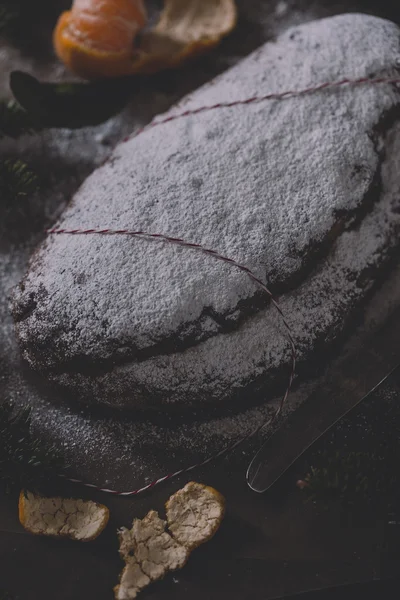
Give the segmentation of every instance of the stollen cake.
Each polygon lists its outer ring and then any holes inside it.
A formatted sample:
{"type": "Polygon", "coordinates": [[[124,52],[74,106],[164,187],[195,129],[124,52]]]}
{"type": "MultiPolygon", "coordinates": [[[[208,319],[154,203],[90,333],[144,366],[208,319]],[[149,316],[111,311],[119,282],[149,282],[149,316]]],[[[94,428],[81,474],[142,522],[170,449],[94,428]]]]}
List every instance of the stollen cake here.
{"type": "MultiPolygon", "coordinates": [[[[206,110],[152,126],[117,146],[109,160],[83,183],[55,227],[65,229],[132,229],[178,237],[214,250],[250,268],[277,296],[292,330],[300,361],[308,361],[319,348],[325,348],[342,333],[352,313],[363,302],[398,246],[400,223],[400,93],[394,83],[335,86],[312,93],[206,110]]],[[[269,382],[287,377],[291,354],[282,323],[265,293],[239,269],[195,250],[153,239],[113,235],[48,235],[32,258],[28,272],[13,295],[12,309],[23,358],[36,370],[86,402],[104,403],[117,407],[197,406],[241,399],[248,404],[267,391],[269,382]]],[[[348,79],[395,77],[399,75],[400,29],[391,22],[364,15],[349,14],[305,24],[291,29],[191,95],[155,121],[203,107],[348,79]]]]}

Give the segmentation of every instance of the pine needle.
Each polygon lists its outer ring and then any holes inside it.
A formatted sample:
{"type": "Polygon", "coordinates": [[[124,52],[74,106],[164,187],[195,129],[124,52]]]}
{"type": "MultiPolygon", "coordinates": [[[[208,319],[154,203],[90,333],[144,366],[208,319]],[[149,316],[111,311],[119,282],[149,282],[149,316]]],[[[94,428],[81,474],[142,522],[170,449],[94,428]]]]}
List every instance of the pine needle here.
{"type": "Polygon", "coordinates": [[[398,444],[390,446],[385,453],[376,448],[359,452],[355,451],[337,451],[332,454],[332,450],[325,449],[315,456],[307,474],[298,486],[304,491],[307,499],[317,505],[319,509],[328,510],[335,504],[348,511],[371,510],[376,513],[397,508],[400,496],[400,479],[397,474],[397,468],[399,453],[398,444]]]}
{"type": "Polygon", "coordinates": [[[27,113],[19,104],[14,101],[5,102],[1,100],[0,105],[0,138],[7,136],[15,139],[26,134],[31,134],[40,129],[39,126],[35,125],[27,113]]]}
{"type": "MultiPolygon", "coordinates": [[[[38,188],[38,179],[32,170],[21,159],[8,159],[4,160],[0,160],[0,203],[2,204],[11,202],[33,194],[38,188]]],[[[17,138],[22,135],[27,134],[32,134],[40,128],[34,124],[28,114],[19,104],[14,101],[5,102],[0,100],[0,139],[4,137],[17,138]]]]}
{"type": "Polygon", "coordinates": [[[33,194],[38,190],[38,179],[34,172],[20,159],[8,159],[0,162],[0,202],[11,202],[33,194]]]}

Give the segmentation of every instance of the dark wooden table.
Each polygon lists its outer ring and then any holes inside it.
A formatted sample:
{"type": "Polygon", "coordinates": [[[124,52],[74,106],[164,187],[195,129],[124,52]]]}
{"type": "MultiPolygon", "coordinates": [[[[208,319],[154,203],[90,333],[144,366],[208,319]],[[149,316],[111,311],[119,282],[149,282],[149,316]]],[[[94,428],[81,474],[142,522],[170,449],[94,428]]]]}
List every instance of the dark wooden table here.
{"type": "MultiPolygon", "coordinates": [[[[397,562],[389,567],[384,562],[384,524],[376,520],[357,527],[346,526],[339,513],[319,514],[311,504],[304,504],[302,493],[296,488],[293,473],[280,482],[269,494],[255,495],[246,485],[244,473],[257,442],[252,446],[245,446],[234,455],[195,473],[194,478],[216,487],[227,497],[227,517],[214,540],[196,551],[185,568],[148,589],[141,597],[155,600],[172,598],[252,600],[268,600],[307,590],[372,579],[394,574],[398,568],[397,562]]],[[[238,29],[215,51],[189,68],[140,82],[134,100],[120,118],[104,127],[81,134],[73,134],[63,151],[57,151],[57,132],[48,133],[32,141],[3,142],[2,153],[18,154],[30,159],[42,171],[48,188],[46,200],[33,213],[32,219],[20,219],[14,232],[4,232],[0,242],[1,252],[14,251],[28,234],[36,235],[57,214],[67,197],[102,158],[109,153],[111,146],[139,123],[147,122],[151,117],[267,40],[275,36],[289,24],[346,11],[364,11],[400,21],[400,9],[391,1],[372,1],[331,2],[327,0],[291,0],[285,3],[286,11],[276,11],[278,0],[240,0],[239,4],[240,17],[238,29]],[[104,140],[98,152],[98,135],[104,140]]],[[[117,553],[116,529],[123,525],[129,526],[133,517],[143,517],[150,508],[162,510],[167,497],[190,479],[182,477],[134,499],[115,498],[81,489],[81,495],[107,504],[111,511],[110,525],[96,542],[85,544],[35,537],[26,533],[19,524],[15,496],[0,495],[0,586],[22,600],[63,600],[110,599],[122,565],[117,553]]],[[[2,56],[2,92],[6,94],[7,71],[20,67],[50,79],[59,76],[66,78],[49,54],[49,45],[38,14],[38,29],[30,25],[31,37],[24,41],[21,52],[4,42],[2,56]]],[[[385,300],[375,299],[375,304],[387,303],[395,321],[371,325],[369,331],[355,339],[349,350],[352,358],[343,362],[337,356],[337,376],[347,377],[357,362],[357,350],[368,347],[368,336],[378,334],[381,340],[380,359],[389,361],[399,348],[392,330],[400,321],[394,310],[400,288],[400,270],[393,268],[381,296],[385,300]]],[[[374,366],[377,356],[372,353],[365,363],[366,380],[374,381],[374,366]]],[[[109,464],[117,460],[118,456],[109,456],[109,464]]]]}

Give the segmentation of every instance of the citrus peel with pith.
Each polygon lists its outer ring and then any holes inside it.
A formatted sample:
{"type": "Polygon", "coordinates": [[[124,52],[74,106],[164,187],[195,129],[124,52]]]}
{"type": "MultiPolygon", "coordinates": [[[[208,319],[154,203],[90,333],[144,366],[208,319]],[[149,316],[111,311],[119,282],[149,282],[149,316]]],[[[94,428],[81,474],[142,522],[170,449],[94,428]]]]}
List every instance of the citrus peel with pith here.
{"type": "Polygon", "coordinates": [[[197,55],[213,47],[236,26],[237,13],[234,0],[165,0],[164,8],[156,25],[143,32],[147,19],[143,0],[75,0],[71,10],[61,14],[54,32],[54,47],[58,56],[70,70],[83,77],[90,79],[126,76],[136,74],[150,73],[177,66],[190,57],[197,55]]]}
{"type": "Polygon", "coordinates": [[[109,518],[109,509],[103,505],[90,501],[57,497],[44,497],[34,493],[21,491],[19,499],[19,519],[22,526],[32,534],[55,537],[66,537],[74,540],[85,541],[91,541],[98,537],[107,525],[109,518]]]}
{"type": "Polygon", "coordinates": [[[195,548],[210,540],[219,528],[225,513],[225,499],[217,490],[196,482],[189,482],[186,486],[171,496],[166,504],[166,521],[160,518],[157,512],[152,510],[142,519],[134,519],[132,529],[122,528],[119,532],[120,554],[125,563],[119,583],[114,589],[116,600],[133,600],[146,587],[153,582],[163,578],[167,573],[183,568],[195,548]]]}

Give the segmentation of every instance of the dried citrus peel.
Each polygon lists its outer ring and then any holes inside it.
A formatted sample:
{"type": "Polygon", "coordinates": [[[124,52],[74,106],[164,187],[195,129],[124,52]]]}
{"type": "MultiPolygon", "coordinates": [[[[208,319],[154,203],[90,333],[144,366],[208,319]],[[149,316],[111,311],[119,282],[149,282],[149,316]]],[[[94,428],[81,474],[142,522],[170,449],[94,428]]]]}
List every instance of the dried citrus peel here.
{"type": "Polygon", "coordinates": [[[116,600],[134,599],[142,589],[151,583],[164,577],[166,573],[183,567],[189,557],[189,550],[175,541],[166,530],[166,522],[161,519],[155,511],[150,511],[142,520],[134,519],[132,530],[122,529],[119,534],[120,542],[120,553],[126,564],[120,579],[120,583],[115,589],[115,596],[116,600]]]}
{"type": "MultiPolygon", "coordinates": [[[[165,5],[158,22],[153,28],[144,32],[139,43],[135,46],[136,35],[144,26],[144,13],[137,17],[132,13],[128,18],[125,13],[122,21],[120,12],[128,0],[75,0],[72,10],[63,13],[58,21],[54,34],[54,46],[57,54],[67,67],[77,74],[89,79],[95,78],[112,77],[153,72],[177,66],[190,57],[205,51],[214,46],[235,27],[237,16],[234,0],[165,0],[165,5]],[[91,20],[86,20],[81,17],[83,4],[91,6],[91,20]],[[106,15],[104,5],[113,4],[113,19],[106,15]],[[125,29],[123,34],[117,30],[123,21],[125,29]]],[[[141,5],[141,0],[130,0],[131,3],[141,5]]]]}
{"type": "Polygon", "coordinates": [[[119,533],[120,553],[126,564],[120,578],[120,584],[114,589],[116,600],[133,600],[141,590],[151,583],[162,578],[166,573],[182,568],[186,563],[192,550],[208,540],[216,533],[224,516],[225,500],[216,490],[202,484],[190,482],[170,498],[166,505],[167,521],[163,521],[155,511],[150,511],[143,520],[134,519],[132,529],[122,528],[119,533]]]}
{"type": "Polygon", "coordinates": [[[175,540],[191,550],[211,539],[217,531],[224,516],[225,508],[225,501],[222,495],[213,488],[194,482],[190,482],[184,488],[180,490],[171,497],[166,504],[166,512],[169,529],[175,540]]]}
{"type": "Polygon", "coordinates": [[[154,70],[158,68],[172,67],[181,63],[187,58],[205,51],[214,46],[226,35],[234,29],[237,19],[236,8],[234,0],[166,0],[164,10],[157,25],[142,37],[141,48],[145,54],[142,58],[143,69],[154,70]]]}
{"type": "Polygon", "coordinates": [[[109,521],[109,511],[107,507],[93,502],[76,499],[66,499],[58,497],[50,498],[44,497],[28,492],[21,492],[19,499],[19,521],[25,529],[33,534],[56,537],[65,537],[81,541],[92,541],[103,531],[109,521]]]}

